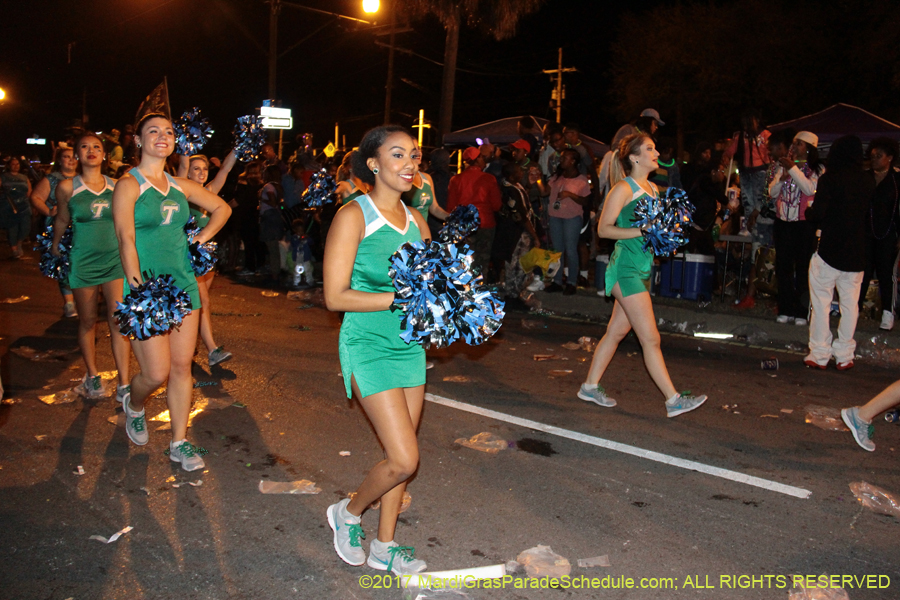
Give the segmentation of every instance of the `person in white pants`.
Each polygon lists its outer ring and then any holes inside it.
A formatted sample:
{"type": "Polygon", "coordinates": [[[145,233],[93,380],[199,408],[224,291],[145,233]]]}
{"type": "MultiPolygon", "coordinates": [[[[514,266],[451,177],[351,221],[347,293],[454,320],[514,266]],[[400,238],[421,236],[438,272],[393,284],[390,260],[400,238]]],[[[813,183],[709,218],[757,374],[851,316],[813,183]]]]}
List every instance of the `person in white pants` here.
{"type": "Polygon", "coordinates": [[[852,369],[856,342],[853,338],[858,318],[858,300],[865,262],[864,242],[870,203],[875,187],[874,179],[862,169],[863,158],[862,143],[857,136],[844,136],[834,142],[829,157],[828,170],[819,180],[814,202],[806,211],[805,217],[821,230],[818,249],[811,259],[808,274],[811,311],[809,346],[810,352],[803,361],[811,368],[825,369],[833,356],[838,370],[852,369]],[[829,320],[831,304],[835,288],[838,293],[841,314],[837,340],[833,341],[829,320]]]}

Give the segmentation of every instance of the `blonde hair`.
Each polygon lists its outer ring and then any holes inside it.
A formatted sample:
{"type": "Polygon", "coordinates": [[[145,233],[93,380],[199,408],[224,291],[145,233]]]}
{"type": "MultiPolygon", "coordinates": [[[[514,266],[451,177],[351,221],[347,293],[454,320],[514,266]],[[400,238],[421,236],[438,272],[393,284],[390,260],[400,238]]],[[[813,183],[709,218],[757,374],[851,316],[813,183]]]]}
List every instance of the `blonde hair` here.
{"type": "Polygon", "coordinates": [[[627,136],[621,140],[613,155],[610,166],[609,176],[610,188],[630,175],[633,166],[628,157],[640,154],[641,147],[644,139],[652,139],[651,136],[645,133],[636,133],[627,136]]]}

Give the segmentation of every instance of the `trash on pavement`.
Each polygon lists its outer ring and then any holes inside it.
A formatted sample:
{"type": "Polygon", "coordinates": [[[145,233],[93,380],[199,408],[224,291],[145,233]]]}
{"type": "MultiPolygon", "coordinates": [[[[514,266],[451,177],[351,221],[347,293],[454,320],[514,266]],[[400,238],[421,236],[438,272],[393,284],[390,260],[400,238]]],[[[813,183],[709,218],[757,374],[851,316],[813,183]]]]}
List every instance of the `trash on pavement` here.
{"type": "Polygon", "coordinates": [[[522,327],[526,329],[543,329],[549,327],[546,323],[540,320],[528,319],[523,318],[521,321],[522,327]]]}
{"type": "Polygon", "coordinates": [[[580,568],[603,567],[609,567],[611,566],[608,555],[603,555],[590,558],[580,559],[577,560],[577,564],[580,568]]]}
{"type": "Polygon", "coordinates": [[[779,410],[781,411],[779,412],[787,414],[791,414],[793,413],[793,409],[789,409],[783,408],[779,410]]]}
{"type": "Polygon", "coordinates": [[[443,379],[444,382],[453,382],[462,383],[469,382],[470,378],[466,376],[462,375],[456,375],[452,376],[445,376],[443,379]]]}
{"type": "Polygon", "coordinates": [[[278,292],[271,291],[269,290],[265,290],[261,292],[261,295],[265,297],[276,297],[280,295],[278,292]]]}
{"type": "Polygon", "coordinates": [[[836,408],[818,405],[810,404],[803,409],[806,411],[805,422],[813,425],[827,431],[849,431],[842,421],[840,409],[836,408]]]}
{"type": "Polygon", "coordinates": [[[34,436],[37,441],[41,441],[47,437],[47,435],[36,435],[34,436]]]}
{"type": "Polygon", "coordinates": [[[47,405],[71,403],[75,401],[80,396],[74,390],[70,389],[44,396],[39,396],[39,400],[47,405]]]}
{"type": "Polygon", "coordinates": [[[516,560],[524,566],[528,577],[536,578],[547,577],[561,577],[568,576],[571,571],[571,565],[567,559],[553,552],[550,546],[539,545],[522,552],[517,556],[516,560]]]}
{"type": "Polygon", "coordinates": [[[730,331],[736,341],[744,342],[753,345],[758,345],[765,344],[768,340],[768,335],[764,329],[754,324],[743,324],[730,331]]]}
{"type": "Polygon", "coordinates": [[[76,469],[73,473],[74,474],[81,476],[85,475],[85,472],[83,466],[79,465],[78,465],[76,469]]]}
{"type": "Polygon", "coordinates": [[[0,299],[0,304],[13,304],[18,303],[29,300],[30,296],[25,295],[15,298],[10,298],[0,299]]]}
{"type": "Polygon", "coordinates": [[[856,350],[856,354],[883,366],[890,367],[900,366],[900,349],[887,345],[893,341],[884,334],[878,334],[865,341],[860,342],[857,346],[856,350]]]}
{"type": "Polygon", "coordinates": [[[561,377],[566,376],[572,373],[572,370],[567,370],[558,369],[554,370],[549,370],[549,377],[561,377]]]}
{"type": "Polygon", "coordinates": [[[260,480],[259,485],[259,491],[264,494],[320,494],[321,488],[317,487],[314,482],[307,480],[303,480],[288,482],[280,482],[260,480]]]}
{"type": "Polygon", "coordinates": [[[196,381],[193,385],[194,388],[198,388],[211,386],[215,386],[219,385],[219,382],[215,381],[196,381]]]}
{"type": "Polygon", "coordinates": [[[588,336],[583,336],[579,338],[578,342],[583,350],[587,352],[594,352],[595,348],[599,342],[599,339],[588,336]]]}
{"type": "Polygon", "coordinates": [[[454,442],[471,449],[493,454],[497,453],[501,450],[506,450],[509,446],[507,441],[488,432],[483,432],[468,438],[459,438],[454,442]]]}
{"type": "Polygon", "coordinates": [[[22,402],[21,401],[20,399],[10,398],[5,398],[1,400],[0,401],[0,405],[12,405],[18,403],[22,402]]]}
{"type": "Polygon", "coordinates": [[[779,370],[779,362],[777,358],[773,357],[768,359],[762,360],[760,365],[762,370],[779,370]]]}
{"type": "Polygon", "coordinates": [[[779,415],[769,414],[764,414],[759,416],[761,417],[759,418],[780,418],[779,415]]]}
{"type": "Polygon", "coordinates": [[[580,350],[582,346],[578,343],[574,342],[567,342],[561,345],[561,346],[566,349],[571,350],[580,350]]]}
{"type": "Polygon", "coordinates": [[[343,457],[350,456],[351,456],[351,452],[349,451],[340,451],[339,454],[341,456],[345,456],[343,457]]]}
{"type": "Polygon", "coordinates": [[[195,481],[186,481],[178,483],[173,483],[172,486],[174,488],[179,488],[183,486],[188,485],[195,487],[202,486],[203,482],[202,478],[195,481]]]}
{"type": "Polygon", "coordinates": [[[122,535],[126,534],[134,528],[131,526],[126,526],[126,527],[115,533],[111,536],[108,539],[99,535],[93,535],[88,539],[100,541],[106,544],[112,543],[119,539],[122,535]]]}
{"type": "Polygon", "coordinates": [[[506,574],[511,575],[515,574],[521,571],[523,571],[522,566],[518,561],[512,560],[505,563],[505,568],[506,574]]]}
{"type": "Polygon", "coordinates": [[[800,576],[793,580],[795,587],[789,591],[789,600],[850,600],[847,593],[842,587],[829,587],[823,582],[830,581],[830,577],[826,574],[822,574],[817,578],[813,584],[814,587],[806,587],[803,582],[805,580],[800,576]],[[817,586],[822,581],[822,587],[817,586]]]}
{"type": "Polygon", "coordinates": [[[900,497],[890,493],[883,489],[865,482],[855,482],[848,485],[861,504],[877,513],[891,516],[900,519],[900,497]]]}
{"type": "Polygon", "coordinates": [[[568,358],[559,356],[554,354],[533,354],[533,360],[536,361],[561,360],[568,360],[568,358]]]}

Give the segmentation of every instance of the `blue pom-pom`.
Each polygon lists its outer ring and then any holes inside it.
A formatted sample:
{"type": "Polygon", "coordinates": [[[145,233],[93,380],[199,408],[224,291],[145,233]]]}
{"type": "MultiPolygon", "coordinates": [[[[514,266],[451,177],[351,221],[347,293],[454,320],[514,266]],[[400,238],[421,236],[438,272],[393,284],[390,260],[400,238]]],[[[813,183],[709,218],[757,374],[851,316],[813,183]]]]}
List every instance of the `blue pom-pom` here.
{"type": "Polygon", "coordinates": [[[151,277],[144,273],[145,282],[137,286],[129,285],[130,290],[121,303],[117,301],[115,314],[121,334],[133,339],[144,340],[168,332],[174,327],[180,326],[183,320],[192,310],[192,304],[189,294],[177,287],[171,275],[162,275],[151,277]]]}
{"type": "Polygon", "coordinates": [[[407,343],[418,342],[426,348],[433,344],[440,348],[447,346],[461,338],[471,345],[481,344],[495,333],[502,323],[504,303],[491,291],[484,286],[481,277],[472,270],[472,251],[467,247],[446,243],[417,241],[405,243],[391,258],[390,276],[397,291],[392,307],[401,310],[400,318],[402,330],[400,337],[407,343]]]}
{"type": "Polygon", "coordinates": [[[207,274],[213,269],[216,263],[217,259],[216,255],[217,243],[213,241],[209,241],[202,245],[192,240],[201,230],[193,214],[189,219],[184,228],[188,239],[191,265],[195,275],[200,276],[207,274]]]}
{"type": "Polygon", "coordinates": [[[651,249],[658,256],[668,256],[673,254],[688,241],[687,235],[693,225],[692,217],[695,207],[690,203],[686,191],[676,188],[668,188],[663,196],[655,199],[646,194],[639,200],[634,211],[633,227],[642,228],[644,237],[643,250],[651,249]]]}
{"type": "Polygon", "coordinates": [[[320,171],[312,175],[310,184],[306,190],[302,194],[301,199],[309,208],[318,208],[328,203],[334,202],[335,197],[335,193],[337,186],[333,177],[327,174],[326,169],[320,171]]]}
{"type": "Polygon", "coordinates": [[[437,237],[441,242],[457,244],[477,231],[480,226],[480,217],[477,207],[473,205],[468,204],[458,206],[451,212],[444,225],[439,231],[437,237]]]}
{"type": "Polygon", "coordinates": [[[211,137],[214,132],[206,118],[200,116],[200,109],[196,107],[184,112],[180,118],[172,124],[175,131],[177,152],[185,156],[192,156],[199,153],[211,137]]]}
{"type": "Polygon", "coordinates": [[[262,128],[263,116],[248,115],[238,118],[234,130],[234,151],[239,161],[246,162],[257,160],[262,147],[267,142],[267,132],[262,128]]]}
{"type": "Polygon", "coordinates": [[[39,267],[42,274],[60,281],[66,281],[70,271],[69,253],[71,249],[73,234],[71,224],[67,227],[58,244],[59,256],[52,255],[51,249],[53,236],[53,223],[51,222],[38,234],[36,248],[41,252],[39,267]]]}

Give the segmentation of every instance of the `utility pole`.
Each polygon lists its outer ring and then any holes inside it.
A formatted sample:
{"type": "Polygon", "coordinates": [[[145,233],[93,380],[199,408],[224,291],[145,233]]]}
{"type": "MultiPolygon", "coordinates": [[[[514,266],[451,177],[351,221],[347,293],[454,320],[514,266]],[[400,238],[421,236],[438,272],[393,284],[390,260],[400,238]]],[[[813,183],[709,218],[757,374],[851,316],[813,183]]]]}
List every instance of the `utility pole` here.
{"type": "Polygon", "coordinates": [[[272,99],[276,99],[276,88],[277,58],[278,58],[277,49],[278,18],[281,8],[281,0],[269,0],[270,7],[269,24],[269,41],[268,64],[268,98],[272,99]]]}
{"type": "Polygon", "coordinates": [[[558,54],[558,65],[557,69],[551,70],[543,70],[543,73],[551,75],[551,81],[555,75],[556,87],[552,94],[551,99],[556,101],[556,121],[561,124],[561,119],[562,101],[564,97],[565,90],[562,80],[562,74],[569,72],[577,72],[577,68],[563,68],[563,49],[559,47],[558,54]]]}
{"type": "Polygon", "coordinates": [[[420,109],[419,112],[418,122],[413,126],[414,129],[418,129],[418,144],[421,149],[423,142],[423,135],[424,129],[432,127],[431,125],[425,122],[424,115],[424,109],[420,109]]]}

